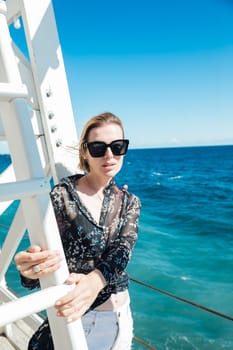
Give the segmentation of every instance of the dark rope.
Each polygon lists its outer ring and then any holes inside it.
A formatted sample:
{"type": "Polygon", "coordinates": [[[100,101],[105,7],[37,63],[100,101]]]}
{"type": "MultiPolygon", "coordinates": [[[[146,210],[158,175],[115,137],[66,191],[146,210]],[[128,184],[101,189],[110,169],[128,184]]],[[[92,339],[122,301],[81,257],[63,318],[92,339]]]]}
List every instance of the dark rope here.
{"type": "Polygon", "coordinates": [[[2,227],[6,229],[10,229],[9,228],[7,225],[3,224],[0,223],[0,227],[2,227]]]}
{"type": "Polygon", "coordinates": [[[174,298],[178,300],[194,306],[198,308],[202,309],[206,311],[214,314],[229,320],[233,321],[233,317],[230,316],[219,312],[201,305],[193,302],[189,300],[179,297],[173,294],[168,292],[152,286],[148,284],[144,283],[133,278],[130,278],[130,280],[141,285],[158,292],[166,295],[170,297],[174,298]]]}
{"type": "Polygon", "coordinates": [[[132,338],[135,338],[133,339],[143,345],[149,349],[154,350],[158,350],[156,348],[150,345],[141,339],[135,336],[132,338]]]}

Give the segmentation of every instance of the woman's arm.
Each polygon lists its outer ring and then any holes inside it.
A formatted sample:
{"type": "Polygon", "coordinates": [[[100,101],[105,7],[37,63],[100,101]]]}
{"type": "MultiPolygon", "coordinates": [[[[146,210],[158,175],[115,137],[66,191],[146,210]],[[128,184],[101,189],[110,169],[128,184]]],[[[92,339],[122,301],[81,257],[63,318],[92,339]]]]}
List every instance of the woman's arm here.
{"type": "Polygon", "coordinates": [[[116,239],[110,243],[108,247],[102,256],[100,263],[95,266],[101,272],[107,283],[114,283],[118,276],[120,272],[124,271],[131,257],[134,246],[137,240],[138,234],[138,221],[140,213],[141,204],[139,199],[136,196],[132,195],[129,199],[129,203],[124,214],[123,213],[121,231],[116,239]]]}

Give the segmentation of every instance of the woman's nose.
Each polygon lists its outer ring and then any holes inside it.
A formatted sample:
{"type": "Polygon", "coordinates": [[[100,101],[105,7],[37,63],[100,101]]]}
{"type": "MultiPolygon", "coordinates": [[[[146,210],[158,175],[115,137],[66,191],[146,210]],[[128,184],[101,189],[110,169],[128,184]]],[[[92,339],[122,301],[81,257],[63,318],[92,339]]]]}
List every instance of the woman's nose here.
{"type": "Polygon", "coordinates": [[[112,158],[113,156],[113,155],[112,151],[110,147],[107,147],[105,154],[105,158],[112,158]]]}

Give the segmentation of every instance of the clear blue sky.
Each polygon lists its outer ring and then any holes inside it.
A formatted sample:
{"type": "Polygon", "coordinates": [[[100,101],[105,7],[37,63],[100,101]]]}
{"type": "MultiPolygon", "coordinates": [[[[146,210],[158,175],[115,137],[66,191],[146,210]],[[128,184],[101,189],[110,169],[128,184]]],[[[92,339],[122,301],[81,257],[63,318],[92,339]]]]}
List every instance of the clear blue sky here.
{"type": "Polygon", "coordinates": [[[112,1],[106,0],[74,1],[66,2],[59,0],[53,0],[53,4],[65,63],[78,134],[88,118],[103,111],[111,111],[119,116],[124,122],[126,135],[130,140],[131,147],[157,147],[217,144],[233,144],[233,1],[229,0],[122,0],[112,1]]]}

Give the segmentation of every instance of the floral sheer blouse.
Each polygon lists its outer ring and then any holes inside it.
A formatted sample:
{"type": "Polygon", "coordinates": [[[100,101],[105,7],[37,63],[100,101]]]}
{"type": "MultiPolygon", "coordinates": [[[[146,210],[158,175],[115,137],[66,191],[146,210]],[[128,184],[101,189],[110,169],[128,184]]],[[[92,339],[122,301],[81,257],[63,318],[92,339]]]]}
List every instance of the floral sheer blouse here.
{"type": "MultiPolygon", "coordinates": [[[[117,187],[113,178],[104,191],[104,195],[99,224],[94,220],[91,214],[80,199],[74,185],[82,175],[78,174],[67,178],[63,178],[60,183],[53,188],[50,194],[61,237],[68,266],[70,272],[81,273],[87,274],[94,269],[98,269],[103,275],[107,283],[105,287],[99,294],[91,307],[91,310],[101,304],[109,298],[111,294],[128,289],[128,275],[125,270],[132,253],[133,248],[137,239],[138,229],[138,222],[141,205],[140,200],[134,195],[123,189],[123,191],[117,187]]],[[[23,286],[32,289],[39,286],[39,281],[21,277],[23,286]]]]}

